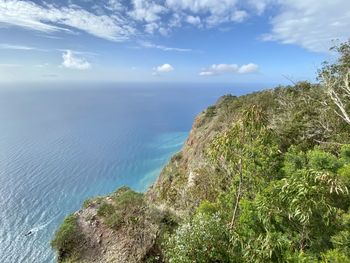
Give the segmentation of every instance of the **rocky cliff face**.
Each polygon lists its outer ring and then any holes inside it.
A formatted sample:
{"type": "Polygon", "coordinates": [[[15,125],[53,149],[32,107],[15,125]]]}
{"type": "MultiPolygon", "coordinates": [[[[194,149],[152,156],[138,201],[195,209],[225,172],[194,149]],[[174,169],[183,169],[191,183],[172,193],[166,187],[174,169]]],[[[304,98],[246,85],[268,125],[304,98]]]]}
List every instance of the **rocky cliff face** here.
{"type": "Polygon", "coordinates": [[[165,166],[157,180],[147,193],[148,200],[153,203],[163,204],[176,210],[184,212],[190,212],[193,208],[197,206],[199,201],[203,199],[210,199],[209,189],[205,189],[209,186],[210,181],[203,181],[204,178],[198,175],[209,174],[212,168],[208,164],[205,154],[206,146],[220,130],[222,132],[234,116],[225,116],[224,112],[225,104],[230,104],[237,98],[232,96],[227,96],[220,99],[215,106],[211,106],[206,110],[198,115],[193,124],[190,134],[181,151],[172,157],[169,163],[165,166]]]}
{"type": "Polygon", "coordinates": [[[217,104],[200,113],[195,120],[190,134],[181,151],[173,156],[169,162],[164,168],[154,185],[144,194],[136,193],[127,188],[121,188],[111,195],[86,201],[82,209],[74,213],[75,223],[74,227],[80,236],[73,237],[73,242],[67,243],[68,238],[63,235],[65,245],[55,245],[55,239],[52,244],[58,251],[58,260],[65,262],[118,262],[122,263],[151,262],[163,262],[160,244],[164,234],[172,230],[185,215],[190,213],[198,205],[201,200],[214,198],[215,193],[211,192],[210,185],[214,181],[208,180],[203,174],[209,175],[211,168],[205,160],[205,146],[216,134],[227,126],[228,118],[232,119],[233,115],[224,116],[224,110],[225,104],[231,104],[237,97],[227,96],[220,99],[217,104]]]}
{"type": "MultiPolygon", "coordinates": [[[[310,92],[305,87],[301,86],[293,90],[283,89],[270,90],[239,97],[231,96],[223,96],[217,103],[201,113],[195,120],[190,134],[181,151],[173,156],[151,188],[144,194],[136,193],[127,188],[122,188],[107,197],[101,197],[87,201],[82,209],[74,214],[74,220],[65,222],[57,232],[53,245],[58,252],[59,261],[74,262],[127,262],[131,263],[142,262],[163,262],[163,257],[161,244],[163,239],[167,234],[172,232],[183,219],[192,214],[202,200],[215,201],[220,192],[226,191],[229,184],[226,176],[221,176],[221,171],[212,167],[207,160],[206,155],[208,145],[218,133],[224,133],[240,116],[244,109],[248,109],[257,104],[266,114],[270,126],[278,137],[288,138],[289,129],[289,122],[293,124],[294,113],[299,114],[297,107],[307,108],[311,111],[318,111],[320,108],[310,107],[306,98],[297,94],[310,92]]],[[[308,119],[302,119],[299,130],[293,132],[297,135],[290,139],[292,143],[297,143],[300,137],[303,141],[312,140],[318,136],[318,127],[303,126],[303,122],[308,123],[308,119]]],[[[323,136],[327,136],[327,131],[322,131],[323,136]]]]}
{"type": "MultiPolygon", "coordinates": [[[[162,211],[152,210],[147,204],[143,204],[138,207],[131,207],[127,213],[132,213],[134,218],[128,220],[135,220],[135,222],[120,222],[119,225],[108,222],[107,214],[101,214],[98,209],[105,204],[112,204],[114,201],[112,195],[99,200],[91,201],[91,203],[76,213],[78,226],[83,236],[84,244],[78,256],[76,261],[81,262],[142,262],[154,245],[160,230],[161,223],[159,218],[162,214],[162,211]],[[152,215],[152,213],[159,213],[159,215],[156,214],[152,215]]],[[[120,217],[127,217],[125,214],[120,217]]]]}
{"type": "Polygon", "coordinates": [[[216,170],[209,164],[206,152],[209,144],[217,134],[225,132],[238,118],[243,109],[248,109],[260,101],[263,102],[261,106],[269,113],[268,104],[271,102],[270,106],[273,106],[275,93],[272,89],[266,91],[239,97],[229,95],[221,97],[214,106],[210,106],[200,114],[196,118],[188,138],[184,145],[182,150],[171,159],[167,166],[165,166],[156,182],[149,190],[146,195],[150,203],[162,204],[179,212],[185,213],[191,213],[203,200],[214,201],[218,194],[218,189],[223,190],[227,187],[224,176],[220,176],[221,171],[216,170]]]}

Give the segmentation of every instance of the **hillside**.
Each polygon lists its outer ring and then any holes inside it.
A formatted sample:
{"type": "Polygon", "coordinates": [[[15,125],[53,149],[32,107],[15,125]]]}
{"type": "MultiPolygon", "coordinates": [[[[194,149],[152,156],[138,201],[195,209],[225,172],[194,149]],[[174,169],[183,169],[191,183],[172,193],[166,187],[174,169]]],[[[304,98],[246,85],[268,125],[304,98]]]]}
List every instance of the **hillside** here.
{"type": "Polygon", "coordinates": [[[350,262],[350,198],[348,190],[350,186],[350,126],[346,119],[350,104],[348,95],[343,87],[349,87],[350,48],[347,43],[338,48],[341,55],[336,64],[326,65],[320,72],[321,81],[318,85],[303,82],[287,87],[281,87],[238,97],[227,95],[219,99],[216,104],[203,111],[195,120],[188,139],[180,152],[172,157],[152,187],[145,193],[137,193],[126,187],[121,188],[111,195],[86,201],[83,208],[67,218],[57,232],[52,244],[57,251],[59,262],[172,262],[176,263],[199,262],[350,262]]]}

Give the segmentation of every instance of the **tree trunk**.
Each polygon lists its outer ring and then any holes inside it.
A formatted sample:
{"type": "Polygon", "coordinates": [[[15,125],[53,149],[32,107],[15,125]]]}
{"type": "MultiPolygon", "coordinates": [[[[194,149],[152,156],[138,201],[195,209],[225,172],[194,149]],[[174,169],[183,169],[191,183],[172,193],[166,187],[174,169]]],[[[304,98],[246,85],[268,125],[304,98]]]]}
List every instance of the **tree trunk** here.
{"type": "Polygon", "coordinates": [[[242,162],[242,157],[241,159],[240,157],[238,166],[239,176],[239,184],[236,196],[236,200],[234,208],[233,215],[231,221],[230,226],[231,230],[234,226],[238,211],[240,199],[241,199],[243,183],[243,179],[242,162]]]}

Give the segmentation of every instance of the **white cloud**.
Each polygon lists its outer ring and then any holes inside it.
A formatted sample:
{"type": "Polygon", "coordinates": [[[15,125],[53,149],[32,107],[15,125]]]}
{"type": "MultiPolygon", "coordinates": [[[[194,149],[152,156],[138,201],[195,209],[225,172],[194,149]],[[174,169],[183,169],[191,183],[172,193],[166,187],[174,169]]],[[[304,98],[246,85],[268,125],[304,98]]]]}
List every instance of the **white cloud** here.
{"type": "Polygon", "coordinates": [[[160,66],[159,66],[155,69],[159,72],[170,72],[174,70],[174,67],[172,65],[165,63],[167,64],[164,64],[160,66]]]}
{"type": "Polygon", "coordinates": [[[199,25],[201,24],[201,20],[199,16],[194,16],[190,15],[186,17],[186,22],[193,25],[199,25]]]}
{"type": "Polygon", "coordinates": [[[277,0],[247,0],[248,5],[253,8],[258,15],[260,15],[266,10],[267,6],[271,5],[277,0]]]}
{"type": "Polygon", "coordinates": [[[128,21],[123,18],[118,16],[96,15],[81,8],[76,6],[73,6],[58,8],[51,5],[46,6],[42,6],[29,1],[9,0],[0,0],[0,24],[13,25],[44,32],[67,31],[71,31],[71,28],[81,30],[98,37],[114,41],[122,41],[128,39],[130,35],[134,34],[134,29],[128,25],[128,21]]]}
{"type": "Polygon", "coordinates": [[[161,35],[165,36],[169,35],[170,31],[171,32],[170,28],[162,27],[161,26],[158,30],[161,35]]]}
{"type": "Polygon", "coordinates": [[[327,51],[331,45],[331,41],[337,39],[344,42],[350,35],[350,0],[333,0],[329,1],[307,0],[275,0],[274,3],[278,5],[279,9],[278,14],[271,19],[272,31],[268,34],[264,35],[263,39],[266,40],[278,41],[287,44],[295,44],[312,51],[321,52],[327,51]]]}
{"type": "Polygon", "coordinates": [[[245,74],[254,73],[258,71],[259,67],[258,65],[253,63],[248,63],[250,64],[243,65],[238,69],[238,73],[245,74]]]}
{"type": "Polygon", "coordinates": [[[231,15],[230,20],[233,21],[238,22],[242,22],[248,17],[248,13],[246,11],[242,10],[238,10],[234,12],[231,15]]]}
{"type": "Polygon", "coordinates": [[[77,55],[86,55],[91,57],[92,56],[98,56],[98,53],[93,52],[89,51],[80,50],[64,49],[55,49],[54,51],[64,52],[64,53],[68,51],[69,51],[74,54],[77,55]]]}
{"type": "Polygon", "coordinates": [[[259,68],[257,64],[251,63],[240,66],[236,64],[213,64],[210,68],[204,69],[198,74],[201,76],[213,76],[220,75],[228,73],[233,73],[244,74],[253,73],[257,72],[259,68]]]}
{"type": "Polygon", "coordinates": [[[20,45],[16,45],[12,44],[3,43],[1,44],[0,45],[0,49],[4,49],[17,50],[38,50],[37,48],[29,46],[20,45]]]}
{"type": "Polygon", "coordinates": [[[167,63],[166,62],[165,64],[158,66],[152,69],[154,70],[152,74],[155,75],[159,75],[159,73],[167,73],[169,72],[174,71],[174,67],[171,65],[167,63]]]}
{"type": "Polygon", "coordinates": [[[201,76],[212,76],[217,75],[215,72],[211,71],[203,71],[198,74],[201,76]]]}
{"type": "Polygon", "coordinates": [[[130,13],[131,16],[137,20],[144,21],[150,23],[155,21],[160,20],[161,16],[160,17],[161,14],[166,12],[167,10],[164,6],[160,5],[153,1],[145,0],[134,0],[132,1],[134,8],[130,13]]]}
{"type": "Polygon", "coordinates": [[[180,27],[182,23],[183,16],[177,13],[173,13],[168,22],[169,27],[171,28],[176,27],[180,27]]]}
{"type": "Polygon", "coordinates": [[[63,52],[62,57],[63,60],[62,65],[63,66],[70,69],[85,70],[91,68],[91,64],[84,58],[75,54],[70,50],[66,50],[68,51],[63,52]]]}
{"type": "Polygon", "coordinates": [[[237,6],[238,0],[217,0],[213,1],[207,0],[166,0],[167,5],[172,8],[177,9],[186,10],[190,11],[194,13],[198,13],[202,12],[203,13],[208,12],[215,15],[222,14],[227,12],[229,8],[233,9],[237,6]]]}
{"type": "Polygon", "coordinates": [[[159,30],[159,25],[156,23],[149,23],[145,25],[145,32],[150,33],[148,34],[153,34],[159,30]]]}
{"type": "Polygon", "coordinates": [[[239,70],[239,66],[236,64],[213,64],[211,67],[211,69],[215,72],[222,73],[233,72],[237,72],[239,70]]]}
{"type": "Polygon", "coordinates": [[[149,48],[158,49],[165,51],[169,51],[184,52],[190,52],[194,50],[186,48],[169,47],[161,45],[157,45],[149,42],[141,42],[140,45],[145,48],[149,48]]]}
{"type": "Polygon", "coordinates": [[[167,6],[172,10],[176,12],[182,12],[186,14],[185,21],[192,24],[196,25],[200,25],[199,21],[195,17],[200,17],[201,22],[210,27],[215,26],[222,23],[229,22],[243,22],[247,16],[247,11],[241,10],[238,6],[239,0],[218,0],[214,1],[206,0],[166,0],[167,6]],[[196,14],[198,16],[193,16],[192,14],[196,14]]]}
{"type": "Polygon", "coordinates": [[[120,0],[108,0],[106,6],[105,4],[106,9],[113,11],[121,11],[125,9],[125,8],[121,2],[120,0]]]}

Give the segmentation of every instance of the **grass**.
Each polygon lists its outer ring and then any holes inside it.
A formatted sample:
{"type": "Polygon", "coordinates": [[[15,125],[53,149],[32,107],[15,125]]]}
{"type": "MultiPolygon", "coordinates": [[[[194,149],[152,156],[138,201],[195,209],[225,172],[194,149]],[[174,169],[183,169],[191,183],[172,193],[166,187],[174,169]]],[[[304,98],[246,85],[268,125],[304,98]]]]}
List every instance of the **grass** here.
{"type": "Polygon", "coordinates": [[[52,247],[58,252],[58,262],[69,262],[73,258],[77,258],[81,247],[82,247],[83,239],[82,235],[78,227],[77,216],[72,214],[64,219],[64,221],[60,227],[56,232],[54,238],[51,242],[52,247]]]}

